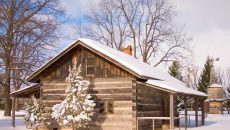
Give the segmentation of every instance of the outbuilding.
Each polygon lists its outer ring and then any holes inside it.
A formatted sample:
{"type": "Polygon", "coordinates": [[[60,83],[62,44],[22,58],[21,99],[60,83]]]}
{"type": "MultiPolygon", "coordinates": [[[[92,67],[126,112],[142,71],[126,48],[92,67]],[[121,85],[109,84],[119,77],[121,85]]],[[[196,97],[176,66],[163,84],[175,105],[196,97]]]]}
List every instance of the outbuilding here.
{"type": "Polygon", "coordinates": [[[208,99],[205,101],[208,102],[209,110],[208,112],[211,114],[223,114],[223,102],[226,100],[224,92],[223,86],[219,84],[213,84],[209,86],[208,87],[208,99]]]}

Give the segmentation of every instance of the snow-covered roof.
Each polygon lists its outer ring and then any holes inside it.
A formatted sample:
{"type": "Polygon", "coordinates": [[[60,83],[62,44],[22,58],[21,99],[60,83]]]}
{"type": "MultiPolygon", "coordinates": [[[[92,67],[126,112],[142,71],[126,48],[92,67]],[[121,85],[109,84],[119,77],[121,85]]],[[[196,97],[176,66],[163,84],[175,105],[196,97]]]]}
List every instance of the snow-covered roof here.
{"type": "Polygon", "coordinates": [[[54,57],[44,65],[41,67],[30,76],[26,79],[29,81],[32,80],[35,76],[42,72],[42,71],[53,63],[58,59],[69,51],[76,46],[80,44],[81,45],[98,52],[113,60],[117,62],[127,69],[129,69],[140,77],[146,79],[148,83],[160,83],[159,87],[164,86],[168,86],[168,89],[172,89],[173,91],[183,93],[194,94],[200,96],[206,96],[206,94],[201,94],[201,92],[195,91],[197,90],[187,89],[186,85],[182,83],[182,82],[166,73],[163,72],[157,68],[149,65],[149,64],[143,62],[138,59],[134,58],[134,57],[115,49],[111,48],[100,43],[99,42],[88,39],[78,39],[69,46],[54,57]],[[178,87],[173,85],[177,85],[180,84],[180,86],[178,87]],[[150,80],[152,79],[159,79],[157,80],[150,80]],[[160,79],[163,82],[159,82],[160,79]],[[166,83],[165,84],[165,85],[162,84],[166,83]],[[155,82],[152,81],[157,81],[155,82]]]}
{"type": "Polygon", "coordinates": [[[211,85],[207,87],[211,88],[220,88],[224,87],[220,84],[211,84],[211,85]]]}
{"type": "Polygon", "coordinates": [[[45,64],[42,66],[30,76],[26,79],[29,81],[37,74],[46,68],[63,55],[73,48],[79,44],[84,45],[93,49],[107,56],[121,64],[127,68],[133,71],[139,75],[143,77],[153,78],[165,80],[171,80],[171,76],[167,73],[163,73],[162,71],[155,67],[148,65],[150,64],[145,63],[138,59],[134,58],[134,57],[115,49],[111,48],[100,43],[89,39],[78,39],[58,54],[51,59],[45,64]]]}
{"type": "Polygon", "coordinates": [[[132,56],[115,49],[111,48],[100,43],[92,40],[86,39],[78,39],[87,45],[102,53],[123,65],[128,68],[140,75],[140,76],[152,78],[164,80],[173,80],[176,82],[178,81],[172,78],[168,73],[165,73],[158,69],[158,68],[148,65],[150,64],[145,63],[140,60],[135,58],[132,56]]]}
{"type": "Polygon", "coordinates": [[[31,89],[31,90],[35,88],[37,88],[41,85],[38,83],[29,83],[31,84],[22,88],[20,88],[20,89],[10,93],[10,95],[18,94],[22,92],[27,91],[31,89]]]}
{"type": "Polygon", "coordinates": [[[230,99],[228,98],[210,98],[212,99],[207,99],[204,101],[211,101],[209,102],[214,101],[220,102],[225,101],[229,101],[230,99]]]}
{"type": "Polygon", "coordinates": [[[175,82],[172,80],[173,81],[169,81],[157,80],[150,79],[145,82],[148,84],[153,85],[161,88],[164,89],[175,92],[176,93],[178,93],[188,95],[204,96],[206,96],[208,95],[204,93],[193,89],[186,86],[186,84],[182,82],[175,82]]]}

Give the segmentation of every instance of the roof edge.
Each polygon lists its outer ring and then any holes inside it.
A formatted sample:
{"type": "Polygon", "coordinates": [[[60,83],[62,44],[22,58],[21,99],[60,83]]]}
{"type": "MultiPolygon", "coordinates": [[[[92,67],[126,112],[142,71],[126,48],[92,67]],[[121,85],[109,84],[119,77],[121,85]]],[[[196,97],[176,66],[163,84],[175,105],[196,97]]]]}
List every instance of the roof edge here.
{"type": "Polygon", "coordinates": [[[50,66],[50,65],[56,61],[61,57],[68,52],[77,45],[76,43],[80,41],[78,40],[77,40],[73,42],[67,47],[57,54],[51,59],[47,62],[45,63],[34,72],[32,74],[26,78],[26,81],[31,82],[32,79],[33,81],[33,77],[34,78],[39,74],[45,69],[50,66]]]}

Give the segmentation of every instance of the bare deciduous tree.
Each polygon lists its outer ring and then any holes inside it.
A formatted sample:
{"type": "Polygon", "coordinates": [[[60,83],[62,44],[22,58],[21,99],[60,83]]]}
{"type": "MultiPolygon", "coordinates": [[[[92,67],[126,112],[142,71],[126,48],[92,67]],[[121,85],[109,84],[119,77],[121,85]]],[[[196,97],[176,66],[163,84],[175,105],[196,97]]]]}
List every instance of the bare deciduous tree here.
{"type": "Polygon", "coordinates": [[[52,48],[54,44],[54,39],[56,36],[55,29],[56,31],[59,24],[56,18],[61,12],[57,5],[57,0],[41,0],[37,1],[23,0],[2,0],[0,3],[0,66],[0,72],[2,75],[2,80],[1,85],[3,86],[5,107],[5,111],[4,116],[11,116],[10,89],[18,90],[21,85],[24,81],[26,76],[30,74],[33,70],[43,62],[47,56],[47,52],[46,49],[52,48]]]}
{"type": "Polygon", "coordinates": [[[103,0],[105,1],[101,2],[99,8],[95,8],[95,7],[91,9],[91,16],[90,14],[87,18],[93,22],[89,24],[91,25],[85,28],[87,31],[85,35],[96,40],[100,41],[100,42],[105,44],[110,47],[118,49],[122,49],[123,47],[124,42],[127,40],[128,36],[128,24],[126,20],[124,18],[121,10],[118,10],[117,7],[115,7],[112,0],[103,0]]]}
{"type": "Polygon", "coordinates": [[[126,41],[133,41],[133,47],[134,57],[136,58],[140,56],[142,57],[143,62],[151,63],[153,66],[157,66],[162,63],[168,62],[169,61],[178,60],[185,57],[187,52],[190,52],[190,47],[188,43],[190,39],[185,34],[182,27],[178,27],[175,23],[173,19],[175,14],[174,8],[169,4],[168,0],[103,0],[100,5],[96,9],[94,6],[89,16],[90,20],[90,24],[86,24],[88,28],[83,30],[88,37],[98,40],[103,43],[109,46],[120,49],[126,41]]]}
{"type": "Polygon", "coordinates": [[[230,98],[230,69],[229,68],[224,71],[222,71],[218,70],[217,72],[217,76],[219,80],[223,86],[225,90],[225,94],[227,98],[230,98]]]}
{"type": "Polygon", "coordinates": [[[198,71],[199,73],[199,69],[198,67],[193,65],[188,65],[190,66],[185,67],[184,72],[185,70],[184,83],[185,81],[188,86],[194,88],[192,89],[197,89],[198,80],[199,76],[199,75],[198,71]]]}

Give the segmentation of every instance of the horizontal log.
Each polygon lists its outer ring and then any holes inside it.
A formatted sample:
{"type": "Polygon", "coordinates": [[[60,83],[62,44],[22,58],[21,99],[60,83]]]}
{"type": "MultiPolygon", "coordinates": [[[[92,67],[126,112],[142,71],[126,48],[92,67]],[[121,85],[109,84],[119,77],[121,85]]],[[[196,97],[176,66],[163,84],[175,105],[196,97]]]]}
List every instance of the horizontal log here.
{"type": "Polygon", "coordinates": [[[114,107],[119,108],[128,107],[132,106],[132,101],[114,101],[113,103],[114,107]]]}
{"type": "MultiPolygon", "coordinates": [[[[119,100],[123,101],[130,100],[130,102],[132,98],[132,94],[130,93],[121,93],[117,94],[91,94],[91,95],[95,100],[106,99],[115,100],[113,101],[119,100]]],[[[64,100],[67,95],[67,94],[44,94],[43,97],[44,100],[64,100]]]]}
{"type": "Polygon", "coordinates": [[[65,89],[62,89],[61,91],[61,89],[50,91],[51,90],[53,89],[49,89],[49,91],[46,90],[43,90],[43,95],[50,94],[64,94],[65,93],[65,89]]]}
{"type": "Polygon", "coordinates": [[[159,110],[157,111],[137,111],[136,115],[137,113],[137,117],[156,117],[161,116],[161,111],[159,110]]]}
{"type": "Polygon", "coordinates": [[[43,90],[48,89],[67,89],[65,88],[69,85],[67,84],[63,85],[63,84],[58,85],[60,84],[53,84],[51,85],[42,85],[42,87],[41,87],[43,90]]]}
{"type": "Polygon", "coordinates": [[[156,106],[158,105],[155,106],[143,105],[137,105],[137,109],[136,107],[137,111],[154,111],[161,110],[161,106],[160,105],[156,106]]]}
{"type": "Polygon", "coordinates": [[[120,101],[118,100],[123,101],[131,101],[132,97],[132,94],[130,93],[121,93],[117,94],[91,94],[91,96],[95,99],[99,99],[97,100],[104,99],[111,99],[109,100],[120,101]]]}
{"type": "Polygon", "coordinates": [[[143,98],[138,98],[137,101],[137,103],[150,104],[161,104],[161,100],[159,100],[151,99],[151,100],[143,98]]]}
{"type": "Polygon", "coordinates": [[[114,113],[112,114],[117,114],[121,115],[119,114],[124,115],[132,115],[132,107],[130,106],[131,107],[126,108],[128,107],[124,108],[114,108],[113,111],[114,113]]]}
{"type": "Polygon", "coordinates": [[[89,86],[89,88],[124,88],[122,87],[131,88],[132,86],[132,84],[130,83],[121,83],[123,82],[119,83],[106,83],[102,82],[104,83],[97,83],[96,85],[96,83],[89,86]]]}
{"type": "Polygon", "coordinates": [[[47,107],[52,107],[57,104],[60,104],[62,102],[48,102],[44,103],[44,106],[47,107]]]}
{"type": "Polygon", "coordinates": [[[95,77],[94,82],[109,82],[107,81],[114,82],[132,82],[132,80],[135,80],[133,78],[129,77],[118,77],[114,78],[96,78],[95,77]]]}
{"type": "Polygon", "coordinates": [[[127,93],[131,93],[132,91],[132,89],[130,88],[120,88],[116,89],[112,88],[108,89],[109,88],[105,89],[90,89],[87,91],[91,94],[112,94],[127,93]]]}
{"type": "Polygon", "coordinates": [[[132,115],[128,115],[116,114],[102,114],[92,117],[92,120],[99,120],[100,121],[105,120],[102,122],[106,122],[104,121],[109,122],[122,122],[120,123],[125,122],[131,122],[132,120],[132,115]]]}
{"type": "Polygon", "coordinates": [[[63,88],[61,88],[57,89],[59,88],[55,88],[51,89],[53,88],[49,88],[47,89],[43,89],[43,92],[58,91],[65,91],[67,89],[63,88]]]}
{"type": "MultiPolygon", "coordinates": [[[[113,87],[108,88],[89,88],[88,91],[90,93],[130,93],[132,92],[132,88],[128,87],[113,87]]],[[[63,94],[65,93],[65,89],[63,88],[59,89],[43,89],[43,94],[56,94],[54,93],[59,94],[63,94]]]]}

